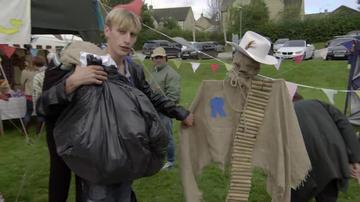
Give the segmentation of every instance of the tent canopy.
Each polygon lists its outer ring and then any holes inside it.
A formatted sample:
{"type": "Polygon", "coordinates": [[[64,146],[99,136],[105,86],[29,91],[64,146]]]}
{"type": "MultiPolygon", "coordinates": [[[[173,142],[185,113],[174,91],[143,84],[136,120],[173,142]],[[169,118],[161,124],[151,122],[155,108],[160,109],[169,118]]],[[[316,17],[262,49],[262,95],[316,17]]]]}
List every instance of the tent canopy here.
{"type": "Polygon", "coordinates": [[[63,0],[59,1],[39,0],[31,0],[31,16],[32,34],[71,34],[80,35],[84,40],[96,43],[102,42],[101,34],[103,27],[103,13],[100,8],[99,3],[95,0],[63,0]]]}
{"type": "Polygon", "coordinates": [[[356,40],[354,40],[353,42],[352,40],[353,47],[351,47],[351,54],[349,60],[351,67],[349,75],[348,84],[348,91],[346,96],[346,100],[345,104],[344,113],[348,115],[348,118],[351,123],[355,125],[360,126],[360,94],[355,91],[360,91],[360,41],[356,40]]]}

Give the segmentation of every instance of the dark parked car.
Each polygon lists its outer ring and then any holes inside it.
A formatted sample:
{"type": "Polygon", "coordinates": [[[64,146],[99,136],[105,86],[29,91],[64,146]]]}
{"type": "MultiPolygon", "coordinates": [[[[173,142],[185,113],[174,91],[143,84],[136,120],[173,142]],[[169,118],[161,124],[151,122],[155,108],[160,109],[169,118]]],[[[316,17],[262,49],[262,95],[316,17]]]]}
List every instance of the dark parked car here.
{"type": "Polygon", "coordinates": [[[190,58],[197,59],[208,59],[213,57],[217,57],[218,53],[218,52],[216,49],[216,45],[215,45],[211,42],[191,42],[191,47],[183,47],[183,49],[181,52],[181,58],[184,59],[190,58]]]}
{"type": "Polygon", "coordinates": [[[354,40],[354,38],[338,38],[331,40],[331,41],[328,46],[328,50],[326,58],[326,60],[337,59],[347,59],[350,53],[350,51],[344,46],[341,44],[354,40]]]}
{"type": "Polygon", "coordinates": [[[213,43],[215,45],[216,51],[220,52],[224,52],[225,50],[225,46],[221,44],[217,43],[219,42],[213,41],[209,41],[209,43],[213,43]]]}
{"type": "Polygon", "coordinates": [[[150,40],[145,42],[142,49],[142,53],[147,57],[145,58],[150,58],[151,55],[153,50],[158,47],[163,47],[165,50],[168,57],[178,57],[178,59],[181,55],[181,45],[177,43],[173,42],[170,42],[166,40],[150,40]]]}

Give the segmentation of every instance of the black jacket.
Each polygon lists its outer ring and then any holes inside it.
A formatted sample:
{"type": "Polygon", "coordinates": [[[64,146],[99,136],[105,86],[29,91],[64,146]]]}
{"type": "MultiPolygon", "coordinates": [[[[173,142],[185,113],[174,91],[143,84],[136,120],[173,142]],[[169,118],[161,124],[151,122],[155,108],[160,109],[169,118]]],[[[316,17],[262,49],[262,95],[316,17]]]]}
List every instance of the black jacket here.
{"type": "Polygon", "coordinates": [[[317,100],[304,100],[295,102],[294,106],[304,140],[312,166],[312,169],[309,176],[306,180],[304,184],[297,189],[298,195],[308,198],[319,192],[331,181],[335,179],[338,180],[339,188],[346,189],[348,180],[350,177],[349,163],[356,163],[360,162],[360,146],[353,128],[346,116],[341,113],[338,109],[331,105],[317,100]]]}
{"type": "MultiPolygon", "coordinates": [[[[37,109],[37,113],[43,115],[52,122],[56,121],[57,117],[59,116],[62,111],[72,99],[72,94],[68,95],[65,94],[65,82],[67,78],[71,75],[72,71],[61,70],[58,68],[48,70],[45,74],[43,89],[43,93],[38,102],[37,109]]],[[[150,100],[154,106],[156,110],[171,118],[175,118],[178,120],[184,120],[190,113],[182,107],[175,105],[177,104],[166,97],[160,94],[153,91],[148,83],[145,79],[145,75],[141,66],[136,64],[130,60],[128,60],[129,70],[135,87],[143,92],[150,100]]]]}

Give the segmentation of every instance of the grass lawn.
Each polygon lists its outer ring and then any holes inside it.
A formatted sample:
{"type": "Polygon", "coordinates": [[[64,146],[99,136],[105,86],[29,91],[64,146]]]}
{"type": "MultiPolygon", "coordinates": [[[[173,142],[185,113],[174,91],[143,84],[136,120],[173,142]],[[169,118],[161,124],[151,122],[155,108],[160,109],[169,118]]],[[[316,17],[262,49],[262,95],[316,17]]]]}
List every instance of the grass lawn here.
{"type": "MultiPolygon", "coordinates": [[[[43,133],[40,137],[35,137],[33,130],[31,137],[33,144],[27,145],[23,136],[9,123],[5,121],[5,135],[0,137],[0,191],[4,196],[7,202],[23,201],[24,202],[47,202],[47,185],[49,163],[45,137],[43,133]]],[[[348,72],[345,61],[332,61],[310,60],[305,61],[300,64],[296,64],[292,61],[284,61],[281,70],[277,71],[271,67],[264,66],[261,71],[261,74],[274,78],[283,78],[289,81],[301,84],[332,89],[346,89],[348,72]]],[[[154,176],[137,180],[134,184],[135,191],[140,202],[179,202],[184,201],[181,185],[179,165],[178,161],[175,168],[166,172],[161,172],[154,176]]],[[[182,75],[182,93],[181,104],[185,106],[189,106],[194,96],[201,81],[208,79],[222,79],[226,74],[224,66],[220,66],[219,71],[214,74],[211,70],[209,65],[215,61],[209,60],[202,60],[202,64],[195,74],[193,73],[189,61],[184,61],[177,71],[182,75]]],[[[222,171],[215,166],[217,165],[211,165],[205,169],[202,175],[198,177],[198,184],[203,192],[203,196],[206,202],[221,202],[225,199],[228,186],[229,170],[222,171]]],[[[250,201],[264,202],[271,201],[265,190],[265,177],[260,170],[255,169],[254,172],[250,201]]],[[[352,180],[347,194],[341,194],[339,202],[355,202],[360,201],[360,187],[352,180]]],[[[305,98],[314,98],[327,101],[325,94],[319,90],[300,88],[300,91],[305,98]]],[[[335,98],[336,104],[341,109],[343,109],[345,93],[338,93],[335,98]]],[[[74,189],[72,186],[69,201],[74,201],[74,189]]],[[[176,140],[178,143],[178,135],[177,133],[178,123],[174,127],[176,140]]],[[[151,62],[146,60],[144,65],[148,66],[151,62]]]]}

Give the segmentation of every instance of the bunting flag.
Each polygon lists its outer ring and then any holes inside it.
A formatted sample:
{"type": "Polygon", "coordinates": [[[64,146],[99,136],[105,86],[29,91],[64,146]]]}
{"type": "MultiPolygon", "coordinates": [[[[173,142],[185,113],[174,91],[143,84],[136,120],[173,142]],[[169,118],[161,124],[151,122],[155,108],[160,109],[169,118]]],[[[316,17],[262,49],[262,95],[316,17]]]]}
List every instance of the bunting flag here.
{"type": "Polygon", "coordinates": [[[233,49],[238,50],[240,50],[240,48],[239,44],[233,43],[235,42],[226,41],[226,45],[227,44],[231,45],[233,49]]]}
{"type": "Polygon", "coordinates": [[[211,69],[213,72],[217,72],[217,71],[219,67],[219,65],[215,63],[214,63],[210,65],[211,69]]]}
{"type": "Polygon", "coordinates": [[[142,54],[136,54],[136,58],[140,60],[142,63],[144,61],[146,56],[142,54]]]}
{"type": "Polygon", "coordinates": [[[191,62],[192,68],[195,73],[198,68],[199,68],[200,64],[201,63],[197,63],[191,62]]]}
{"type": "Polygon", "coordinates": [[[33,57],[37,56],[38,52],[38,49],[34,48],[31,48],[30,50],[31,54],[33,57]]]}
{"type": "Polygon", "coordinates": [[[143,1],[141,0],[133,0],[133,1],[127,4],[119,4],[114,7],[114,9],[118,9],[121,8],[132,12],[138,16],[141,16],[141,9],[143,5],[143,1]]]}
{"type": "Polygon", "coordinates": [[[226,70],[229,71],[233,68],[233,65],[232,64],[224,63],[225,65],[226,70]]]}
{"type": "Polygon", "coordinates": [[[232,42],[236,44],[239,44],[240,42],[238,34],[232,34],[232,42]]]}
{"type": "Polygon", "coordinates": [[[334,97],[336,93],[337,95],[337,91],[332,89],[321,89],[325,94],[329,100],[331,104],[335,104],[334,97]]]}
{"type": "Polygon", "coordinates": [[[292,100],[297,90],[297,86],[298,87],[296,83],[288,82],[286,80],[286,86],[287,86],[290,97],[290,100],[292,100]]]}
{"type": "Polygon", "coordinates": [[[30,13],[31,1],[27,0],[26,1],[22,0],[0,0],[1,9],[0,16],[0,44],[30,44],[31,28],[30,20],[31,16],[30,13]]]}
{"type": "Polygon", "coordinates": [[[324,49],[320,49],[319,52],[320,57],[325,60],[327,56],[328,50],[328,48],[322,48],[324,49]]]}
{"type": "Polygon", "coordinates": [[[360,91],[355,91],[356,94],[359,98],[360,96],[360,91]]]}
{"type": "Polygon", "coordinates": [[[300,56],[296,56],[295,55],[294,60],[296,64],[300,64],[302,61],[304,56],[302,55],[298,55],[300,56]]]}
{"type": "Polygon", "coordinates": [[[179,68],[182,62],[178,60],[174,59],[170,60],[172,61],[176,68],[179,68]]]}
{"type": "Polygon", "coordinates": [[[0,44],[0,52],[9,58],[11,58],[11,56],[15,53],[16,49],[16,48],[9,46],[5,44],[0,44]]]}
{"type": "Polygon", "coordinates": [[[283,59],[280,57],[278,58],[278,62],[274,65],[277,70],[279,70],[283,59]]]}

